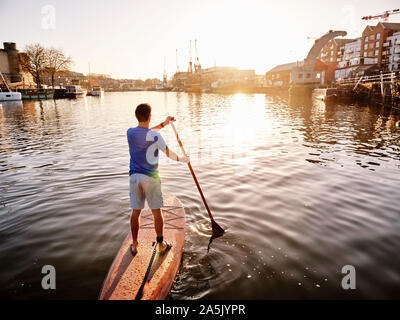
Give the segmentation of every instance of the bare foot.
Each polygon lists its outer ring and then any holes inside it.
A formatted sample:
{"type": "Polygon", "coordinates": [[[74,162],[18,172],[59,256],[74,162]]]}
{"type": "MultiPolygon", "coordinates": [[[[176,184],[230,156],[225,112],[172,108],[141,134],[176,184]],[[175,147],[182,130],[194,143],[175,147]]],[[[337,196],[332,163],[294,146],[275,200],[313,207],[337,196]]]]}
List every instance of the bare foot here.
{"type": "Polygon", "coordinates": [[[132,254],[136,254],[137,252],[138,243],[137,241],[133,243],[133,245],[132,243],[130,247],[131,251],[132,254]]]}
{"type": "Polygon", "coordinates": [[[163,242],[159,243],[158,242],[158,247],[160,254],[163,254],[167,252],[172,246],[171,244],[164,240],[163,242]]]}

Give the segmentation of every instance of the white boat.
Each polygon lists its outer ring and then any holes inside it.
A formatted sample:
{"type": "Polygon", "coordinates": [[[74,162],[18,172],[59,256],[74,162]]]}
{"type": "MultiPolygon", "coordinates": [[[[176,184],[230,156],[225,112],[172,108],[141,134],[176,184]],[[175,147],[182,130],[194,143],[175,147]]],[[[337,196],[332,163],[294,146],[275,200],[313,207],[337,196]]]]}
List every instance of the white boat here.
{"type": "Polygon", "coordinates": [[[74,98],[85,97],[87,94],[87,90],[82,89],[79,85],[68,85],[70,86],[66,86],[66,91],[65,96],[68,98],[74,98]]]}
{"type": "Polygon", "coordinates": [[[2,80],[2,81],[7,89],[7,92],[3,92],[0,88],[0,101],[20,101],[22,100],[22,96],[21,93],[17,92],[12,92],[9,87],[6,81],[2,72],[0,72],[0,76],[2,80]]]}
{"type": "Polygon", "coordinates": [[[21,93],[17,92],[0,92],[0,101],[20,101],[22,100],[22,96],[21,93]]]}
{"type": "Polygon", "coordinates": [[[104,90],[101,87],[97,86],[95,87],[93,87],[90,92],[91,95],[94,96],[102,96],[104,94],[104,90]]]}

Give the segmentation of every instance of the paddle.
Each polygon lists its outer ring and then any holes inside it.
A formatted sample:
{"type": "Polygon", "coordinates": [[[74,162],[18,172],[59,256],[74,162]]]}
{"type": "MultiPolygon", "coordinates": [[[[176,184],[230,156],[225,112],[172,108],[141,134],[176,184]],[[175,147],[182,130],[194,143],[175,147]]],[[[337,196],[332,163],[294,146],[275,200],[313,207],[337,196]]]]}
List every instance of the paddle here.
{"type": "MultiPolygon", "coordinates": [[[[206,208],[211,221],[213,233],[213,236],[221,235],[225,232],[223,228],[215,221],[211,212],[209,208],[199,183],[196,177],[193,169],[190,162],[188,162],[188,166],[192,176],[198,189],[204,204],[206,208]]],[[[177,139],[179,145],[181,149],[184,156],[187,156],[182,143],[177,132],[173,122],[170,122],[171,125],[177,139]]]]}

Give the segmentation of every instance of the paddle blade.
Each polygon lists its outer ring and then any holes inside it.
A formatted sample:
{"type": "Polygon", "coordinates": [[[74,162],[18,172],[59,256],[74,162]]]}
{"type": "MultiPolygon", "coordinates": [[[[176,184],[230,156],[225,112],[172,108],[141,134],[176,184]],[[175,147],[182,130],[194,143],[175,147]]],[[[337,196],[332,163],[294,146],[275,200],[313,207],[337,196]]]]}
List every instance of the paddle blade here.
{"type": "Polygon", "coordinates": [[[225,232],[223,228],[214,220],[210,221],[212,222],[212,227],[213,237],[217,237],[222,235],[225,232]]]}

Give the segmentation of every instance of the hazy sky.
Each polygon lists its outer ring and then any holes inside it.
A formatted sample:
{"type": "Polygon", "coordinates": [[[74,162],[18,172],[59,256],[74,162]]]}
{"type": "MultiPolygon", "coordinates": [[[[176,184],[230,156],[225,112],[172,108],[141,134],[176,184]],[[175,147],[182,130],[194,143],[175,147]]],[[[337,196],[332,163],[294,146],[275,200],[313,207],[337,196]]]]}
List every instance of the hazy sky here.
{"type": "MultiPolygon", "coordinates": [[[[88,74],[88,65],[90,61],[91,72],[108,74],[120,78],[140,78],[155,77],[162,78],[163,70],[163,57],[166,56],[168,78],[176,71],[176,61],[175,50],[178,49],[180,71],[187,70],[189,51],[189,39],[198,39],[200,61],[203,67],[213,66],[215,59],[217,66],[226,65],[255,69],[257,73],[264,73],[275,65],[304,59],[313,42],[306,37],[318,37],[330,30],[348,30],[348,37],[359,37],[367,23],[360,18],[365,15],[379,14],[384,11],[399,8],[399,0],[368,1],[364,0],[337,0],[333,1],[295,0],[153,0],[57,0],[0,0],[0,42],[16,42],[19,49],[23,49],[26,44],[39,42],[46,46],[60,47],[73,57],[75,64],[72,69],[88,74]]],[[[390,18],[390,22],[400,22],[400,14],[390,18]]],[[[375,25],[379,20],[370,20],[369,24],[375,25]]]]}

